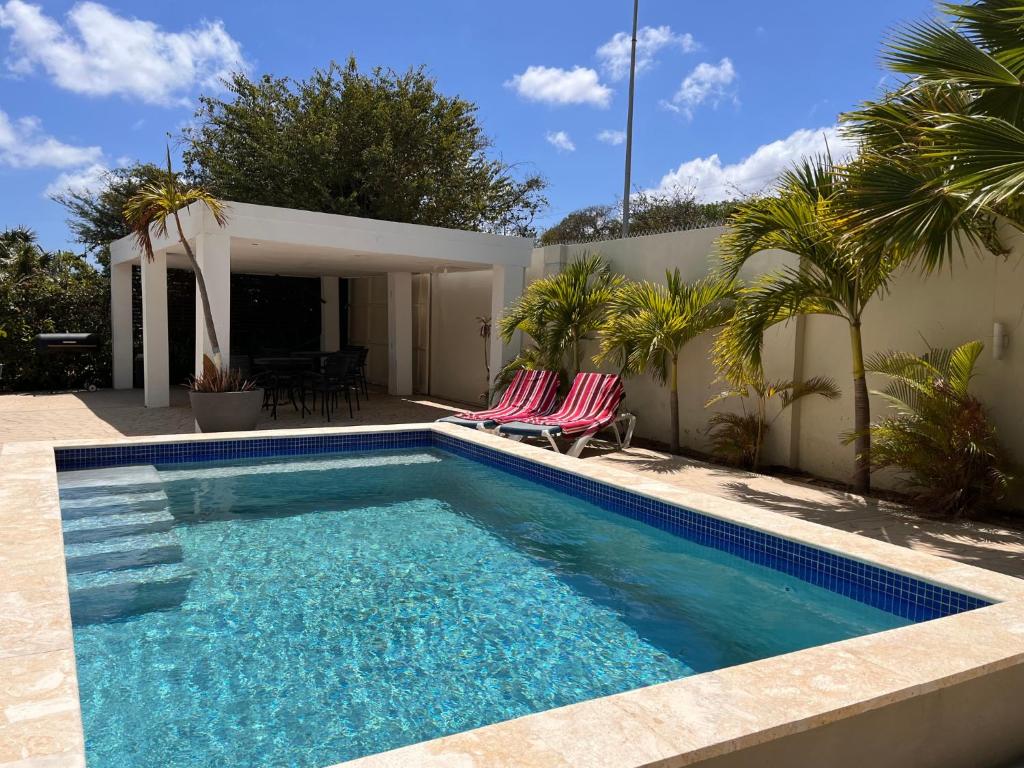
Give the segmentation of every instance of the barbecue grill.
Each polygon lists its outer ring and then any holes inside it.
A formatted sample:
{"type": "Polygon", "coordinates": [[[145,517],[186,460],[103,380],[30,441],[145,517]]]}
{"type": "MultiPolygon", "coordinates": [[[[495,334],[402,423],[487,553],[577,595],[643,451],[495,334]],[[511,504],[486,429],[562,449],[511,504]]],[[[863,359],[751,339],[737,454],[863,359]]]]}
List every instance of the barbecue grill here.
{"type": "MultiPolygon", "coordinates": [[[[41,355],[70,355],[95,354],[100,347],[100,336],[95,333],[42,333],[36,335],[35,342],[37,353],[41,355]]],[[[92,391],[97,389],[96,381],[86,380],[81,383],[82,387],[92,391]]],[[[72,373],[68,370],[68,389],[73,389],[72,373]]]]}

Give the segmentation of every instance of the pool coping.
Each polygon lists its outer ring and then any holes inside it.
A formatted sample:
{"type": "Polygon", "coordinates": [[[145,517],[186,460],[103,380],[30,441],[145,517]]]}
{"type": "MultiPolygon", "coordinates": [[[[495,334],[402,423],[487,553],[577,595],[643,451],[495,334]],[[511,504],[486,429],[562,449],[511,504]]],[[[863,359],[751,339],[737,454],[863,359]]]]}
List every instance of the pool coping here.
{"type": "Polygon", "coordinates": [[[84,748],[64,559],[54,449],[417,431],[427,430],[652,498],[992,601],[993,606],[587,701],[349,761],[343,765],[370,768],[401,766],[573,766],[597,763],[610,766],[685,765],[806,730],[1024,664],[1024,580],[783,515],[753,505],[688,491],[614,467],[602,466],[453,425],[434,423],[9,443],[0,452],[0,634],[0,768],[39,766],[84,766],[84,748]]]}

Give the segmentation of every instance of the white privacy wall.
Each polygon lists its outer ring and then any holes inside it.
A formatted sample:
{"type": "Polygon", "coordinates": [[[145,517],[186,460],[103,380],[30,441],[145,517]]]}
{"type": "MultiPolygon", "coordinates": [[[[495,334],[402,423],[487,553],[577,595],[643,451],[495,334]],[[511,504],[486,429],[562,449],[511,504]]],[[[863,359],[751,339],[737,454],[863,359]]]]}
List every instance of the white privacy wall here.
{"type": "Polygon", "coordinates": [[[480,338],[477,318],[490,316],[491,309],[491,271],[432,274],[430,281],[432,295],[430,325],[431,329],[430,390],[431,394],[483,407],[481,396],[488,388],[484,339],[480,338]]]}
{"type": "MultiPolygon", "coordinates": [[[[896,276],[888,293],[868,310],[864,325],[865,353],[893,349],[920,352],[928,345],[950,346],[978,338],[987,344],[974,389],[991,412],[1005,446],[1016,460],[1024,465],[1024,267],[1024,236],[1009,236],[1014,252],[1006,258],[972,252],[955,261],[952,269],[924,277],[907,269],[896,276]],[[1001,360],[994,360],[991,353],[993,322],[1005,324],[1010,342],[1001,360]]],[[[848,328],[841,320],[825,317],[800,318],[769,332],[764,354],[768,378],[834,377],[843,393],[837,401],[806,397],[776,422],[768,439],[765,461],[844,481],[849,480],[854,452],[840,437],[852,427],[852,382],[848,328]]],[[[429,278],[429,340],[430,394],[476,405],[485,387],[483,352],[475,318],[490,313],[490,271],[436,274],[429,278]]],[[[687,280],[706,275],[713,261],[716,240],[724,230],[716,228],[592,243],[585,246],[551,246],[534,250],[532,266],[527,270],[527,283],[552,272],[580,253],[595,252],[606,258],[617,271],[634,280],[663,281],[665,271],[678,267],[687,280]]],[[[710,357],[710,334],[689,344],[680,361],[682,445],[701,450],[708,450],[706,401],[720,389],[710,357]]],[[[363,286],[379,279],[352,280],[352,340],[370,345],[383,370],[371,368],[371,377],[386,381],[386,297],[381,290],[363,286]]],[[[626,381],[627,407],[638,416],[637,436],[668,442],[668,390],[646,375],[626,381]]],[[[740,277],[746,280],[786,263],[796,263],[793,255],[780,252],[758,255],[740,277]]],[[[885,413],[885,402],[872,398],[873,416],[885,413]]],[[[869,386],[876,389],[884,383],[869,379],[869,386]]],[[[881,486],[892,479],[879,476],[881,486]]],[[[716,409],[738,406],[721,404],[716,409]]]]}
{"type": "MultiPolygon", "coordinates": [[[[1017,462],[1024,464],[1024,252],[1024,236],[1007,232],[1012,252],[1007,258],[971,251],[955,261],[952,268],[926,277],[907,268],[896,275],[888,293],[868,308],[863,327],[866,354],[893,348],[921,353],[928,346],[952,346],[977,338],[987,345],[979,366],[974,390],[988,407],[1007,450],[1017,462]],[[1009,341],[1001,360],[992,359],[992,334],[995,321],[1005,325],[1009,341]]],[[[769,378],[799,378],[817,375],[832,376],[842,389],[841,399],[830,401],[815,397],[802,400],[774,425],[766,451],[766,460],[844,482],[850,478],[854,450],[840,439],[852,426],[852,381],[848,327],[839,319],[816,316],[795,320],[770,332],[765,344],[765,363],[769,378]]],[[[707,274],[721,229],[708,229],[594,243],[585,246],[537,248],[529,275],[534,279],[561,248],[565,260],[585,251],[600,253],[619,271],[632,279],[662,280],[666,269],[678,267],[687,280],[707,274]]],[[[709,355],[710,338],[702,338],[688,346],[680,363],[682,443],[695,449],[706,449],[707,399],[719,389],[709,355]]],[[[668,403],[666,391],[647,377],[627,381],[627,406],[639,416],[637,434],[667,442],[668,403]]],[[[741,277],[746,280],[795,258],[790,254],[775,253],[758,256],[741,277]]],[[[886,404],[875,396],[872,400],[873,417],[886,413],[886,404]]],[[[869,387],[880,388],[885,382],[869,377],[869,387]]],[[[891,478],[877,477],[881,484],[892,483],[891,478]]]]}

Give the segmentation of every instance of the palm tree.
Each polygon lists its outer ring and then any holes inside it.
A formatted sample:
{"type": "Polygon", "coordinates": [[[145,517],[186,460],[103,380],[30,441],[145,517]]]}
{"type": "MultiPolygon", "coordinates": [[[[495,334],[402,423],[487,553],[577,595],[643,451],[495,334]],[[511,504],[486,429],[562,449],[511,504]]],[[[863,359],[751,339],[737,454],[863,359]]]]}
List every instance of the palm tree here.
{"type": "Polygon", "coordinates": [[[725,323],[732,314],[735,286],[733,280],[711,276],[689,283],[683,280],[677,268],[673,273],[666,272],[666,285],[648,282],[628,283],[613,297],[606,321],[601,330],[601,351],[595,359],[598,363],[613,360],[625,373],[634,374],[649,372],[661,383],[668,382],[670,399],[670,450],[679,451],[679,355],[683,347],[696,337],[725,323]]]}
{"type": "Polygon", "coordinates": [[[184,234],[179,212],[193,203],[199,203],[206,206],[219,226],[226,226],[227,220],[224,204],[201,187],[184,186],[172,167],[170,153],[168,147],[166,174],[162,179],[144,184],[125,204],[124,216],[139,246],[149,261],[153,259],[152,233],[165,238],[168,233],[168,220],[173,218],[179,240],[194,272],[198,292],[200,296],[215,369],[219,372],[222,367],[221,352],[214,323],[204,276],[192,248],[184,234]]]}
{"type": "Polygon", "coordinates": [[[853,484],[860,492],[870,489],[870,408],[866,381],[861,329],[863,314],[870,301],[885,290],[898,261],[879,244],[849,237],[835,213],[845,191],[842,177],[828,157],[805,160],[779,178],[774,195],[741,203],[729,221],[730,230],[721,238],[722,267],[727,277],[735,277],[743,265],[757,253],[776,248],[800,256],[800,264],[769,273],[741,291],[734,316],[719,338],[719,344],[736,360],[759,366],[765,329],[800,315],[826,315],[843,319],[849,327],[854,394],[854,420],[856,463],[853,484]]]}
{"type": "Polygon", "coordinates": [[[48,266],[48,254],[39,246],[36,232],[26,227],[13,227],[0,232],[0,274],[13,283],[19,283],[28,280],[40,270],[48,266]]]}
{"type": "Polygon", "coordinates": [[[941,4],[953,22],[927,21],[906,25],[891,37],[882,56],[889,69],[906,77],[894,91],[843,116],[848,133],[859,142],[862,150],[846,171],[848,192],[845,202],[847,224],[856,238],[876,240],[911,254],[927,270],[949,262],[964,239],[1001,254],[1006,251],[998,235],[999,224],[1007,223],[1024,230],[1024,86],[1024,5],[1014,0],[981,0],[967,4],[941,4]]]}
{"type": "Polygon", "coordinates": [[[867,361],[868,370],[887,377],[888,385],[877,394],[889,402],[895,412],[871,427],[876,446],[873,464],[875,468],[893,467],[903,472],[914,492],[915,502],[931,514],[952,514],[958,516],[989,507],[1004,497],[1011,478],[1010,465],[984,407],[969,391],[983,343],[974,340],[952,349],[931,348],[924,356],[892,351],[875,355],[867,361]]]}
{"type": "Polygon", "coordinates": [[[708,430],[715,454],[736,465],[755,471],[759,471],[763,445],[769,430],[786,409],[805,396],[817,395],[830,399],[837,399],[841,393],[833,379],[826,377],[811,377],[804,381],[780,380],[767,380],[761,366],[734,366],[730,359],[726,363],[728,370],[723,376],[730,386],[706,402],[706,408],[735,397],[742,400],[742,412],[717,412],[710,417],[708,430]],[[769,406],[776,401],[780,404],[772,414],[769,406]],[[753,407],[748,412],[747,401],[753,401],[753,407]]]}
{"type": "Polygon", "coordinates": [[[510,343],[515,333],[520,330],[533,341],[517,358],[504,367],[497,379],[510,378],[510,373],[519,368],[543,369],[557,371],[562,375],[563,384],[567,384],[582,368],[585,342],[592,340],[604,322],[609,303],[624,281],[597,254],[584,254],[575,259],[560,273],[534,281],[514,303],[505,309],[499,323],[500,334],[505,343],[510,343]]]}

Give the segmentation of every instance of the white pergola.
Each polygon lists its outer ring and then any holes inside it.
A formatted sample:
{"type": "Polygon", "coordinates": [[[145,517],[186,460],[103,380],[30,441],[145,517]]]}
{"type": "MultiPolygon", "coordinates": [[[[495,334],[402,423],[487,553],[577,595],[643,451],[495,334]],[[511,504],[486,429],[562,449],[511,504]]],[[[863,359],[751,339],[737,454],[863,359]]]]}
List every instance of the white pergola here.
{"type": "MultiPolygon", "coordinates": [[[[491,270],[492,278],[492,317],[498,318],[503,307],[521,295],[533,245],[528,239],[226,201],[228,224],[220,228],[205,207],[197,203],[181,212],[183,229],[204,274],[223,360],[230,360],[230,274],[234,273],[319,277],[321,281],[321,340],[323,350],[336,350],[341,344],[339,323],[339,279],[387,274],[389,392],[397,396],[413,393],[412,275],[418,273],[491,270]]],[[[131,236],[111,243],[111,309],[114,388],[125,389],[133,387],[132,300],[132,265],[141,265],[145,404],[150,407],[168,407],[170,399],[167,288],[167,268],[190,268],[173,223],[167,237],[154,237],[154,259],[146,259],[131,236]]],[[[209,347],[205,322],[197,294],[195,359],[197,374],[209,347]]],[[[495,332],[491,342],[491,371],[496,371],[518,351],[518,340],[504,346],[495,332]]]]}

